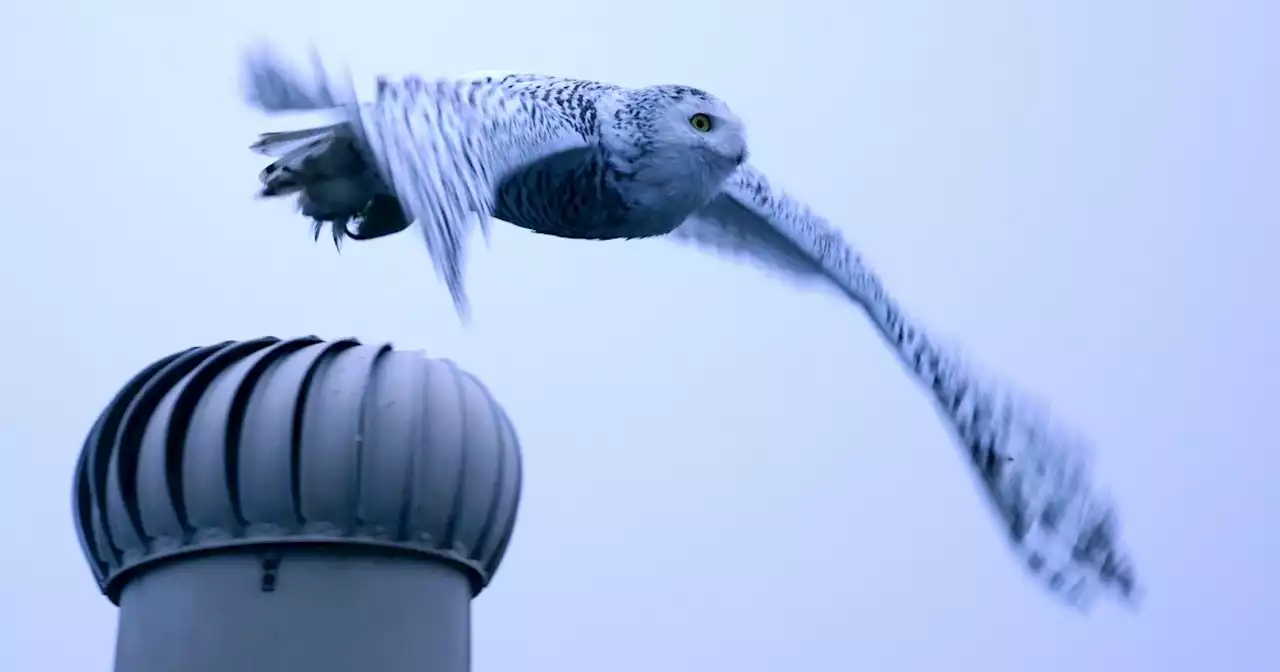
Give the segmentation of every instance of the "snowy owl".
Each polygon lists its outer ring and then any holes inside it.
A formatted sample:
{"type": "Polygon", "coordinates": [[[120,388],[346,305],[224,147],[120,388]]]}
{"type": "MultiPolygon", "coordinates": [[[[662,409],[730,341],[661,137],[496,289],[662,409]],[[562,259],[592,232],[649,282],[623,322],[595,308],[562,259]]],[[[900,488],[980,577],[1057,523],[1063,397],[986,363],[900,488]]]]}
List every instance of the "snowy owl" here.
{"type": "Polygon", "coordinates": [[[247,50],[244,65],[248,103],[266,112],[330,111],[335,123],[307,129],[263,134],[251,149],[277,159],[261,172],[262,197],[296,195],[300,213],[312,219],[315,237],[328,222],[336,245],[345,237],[363,240],[394,234],[417,222],[433,262],[461,313],[468,311],[462,269],[468,235],[477,223],[487,235],[490,217],[541,233],[568,238],[609,239],[665,236],[721,254],[746,259],[793,280],[819,280],[848,297],[863,310],[908,371],[929,394],[969,463],[1020,561],[1054,593],[1082,607],[1103,589],[1129,602],[1139,594],[1133,563],[1118,539],[1118,523],[1111,500],[1092,484],[1089,454],[1084,443],[1067,430],[1054,426],[1039,405],[1005,385],[982,377],[901,309],[860,255],[830,223],[774,185],[749,164],[744,125],[723,101],[697,88],[670,85],[630,88],[590,81],[529,74],[491,75],[455,79],[379,78],[372,101],[358,102],[347,76],[331,77],[315,58],[309,68],[294,66],[263,45],[247,50]]]}

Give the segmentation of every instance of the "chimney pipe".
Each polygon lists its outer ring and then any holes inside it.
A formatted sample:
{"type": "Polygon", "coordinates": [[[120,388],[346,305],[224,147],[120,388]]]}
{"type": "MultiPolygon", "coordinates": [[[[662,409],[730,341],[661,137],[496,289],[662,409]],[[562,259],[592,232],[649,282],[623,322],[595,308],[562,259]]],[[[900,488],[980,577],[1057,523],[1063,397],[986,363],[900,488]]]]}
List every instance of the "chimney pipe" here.
{"type": "Polygon", "coordinates": [[[188,349],[157,361],[133,378],[99,416],[81,451],[75,481],[74,510],[82,548],[102,592],[120,607],[115,672],[247,672],[297,669],[312,672],[416,671],[465,672],[470,668],[470,600],[488,585],[503,556],[515,524],[521,485],[521,453],[508,417],[476,379],[447,361],[348,340],[266,338],[188,349]]]}

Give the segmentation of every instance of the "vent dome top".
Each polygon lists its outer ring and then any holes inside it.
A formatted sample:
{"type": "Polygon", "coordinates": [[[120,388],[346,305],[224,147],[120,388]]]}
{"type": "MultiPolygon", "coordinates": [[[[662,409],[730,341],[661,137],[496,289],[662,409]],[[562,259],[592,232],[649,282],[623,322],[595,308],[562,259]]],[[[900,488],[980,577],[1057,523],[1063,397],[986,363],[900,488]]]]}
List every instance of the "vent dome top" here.
{"type": "Polygon", "coordinates": [[[101,413],[82,447],[74,482],[74,510],[81,546],[100,587],[115,603],[129,577],[151,563],[189,553],[260,544],[327,543],[359,545],[433,557],[456,565],[470,577],[474,595],[489,583],[513,533],[521,489],[521,454],[510,420],[478,380],[449,361],[393,349],[390,344],[364,345],[353,339],[325,341],[313,336],[288,340],[268,337],[183,350],[152,363],[127,383],[101,413]]]}

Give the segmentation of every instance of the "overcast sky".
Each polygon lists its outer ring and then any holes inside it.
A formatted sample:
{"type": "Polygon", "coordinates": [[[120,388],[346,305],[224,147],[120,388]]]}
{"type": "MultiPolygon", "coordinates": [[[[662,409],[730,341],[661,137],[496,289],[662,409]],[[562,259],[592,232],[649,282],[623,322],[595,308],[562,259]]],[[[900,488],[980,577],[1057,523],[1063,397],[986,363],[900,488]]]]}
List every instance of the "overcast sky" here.
{"type": "Polygon", "coordinates": [[[1280,616],[1276,411],[1280,198],[1280,4],[1157,0],[1103,2],[743,0],[362,2],[201,3],[49,0],[0,8],[5,243],[0,248],[0,534],[0,670],[109,670],[117,612],[94,586],[70,524],[70,479],[79,446],[100,408],[139,367],[185,346],[266,335],[355,336],[450,357],[482,378],[512,416],[524,444],[527,486],[517,536],[492,587],[475,602],[476,670],[1028,670],[1280,670],[1274,627],[1280,616]],[[235,83],[237,44],[258,33],[297,47],[312,39],[367,79],[379,72],[445,75],[495,68],[589,77],[625,84],[685,83],[716,92],[747,121],[755,164],[845,229],[909,309],[1002,376],[1040,394],[1098,444],[1099,478],[1114,492],[1150,594],[1136,614],[1104,604],[1086,617],[1056,603],[1015,564],[942,424],[858,311],[835,296],[793,288],[758,271],[662,241],[602,243],[558,240],[499,225],[490,248],[474,245],[468,278],[475,321],[460,325],[414,234],[335,250],[310,242],[308,225],[285,204],[252,199],[262,160],[245,149],[257,132],[279,127],[243,106],[235,83]]]}

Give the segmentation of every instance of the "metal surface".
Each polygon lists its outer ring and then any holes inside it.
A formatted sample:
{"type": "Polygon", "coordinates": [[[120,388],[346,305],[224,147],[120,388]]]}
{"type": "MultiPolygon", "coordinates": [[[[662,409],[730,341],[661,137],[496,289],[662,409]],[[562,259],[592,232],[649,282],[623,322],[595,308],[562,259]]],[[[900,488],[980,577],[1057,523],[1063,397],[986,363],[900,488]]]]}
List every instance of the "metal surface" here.
{"type": "Polygon", "coordinates": [[[517,441],[506,415],[477,380],[448,361],[349,340],[325,341],[311,337],[291,340],[267,338],[190,349],[159,360],[131,379],[102,413],[85,442],[77,469],[74,508],[82,546],[100,587],[115,603],[131,574],[153,562],[197,551],[254,544],[326,543],[358,544],[424,554],[458,564],[467,572],[476,593],[486,585],[499,564],[513,530],[519,499],[521,464],[517,441]]]}
{"type": "Polygon", "coordinates": [[[159,564],[137,575],[122,592],[114,669],[118,672],[368,672],[465,672],[469,669],[471,588],[465,575],[447,565],[408,555],[390,555],[356,547],[291,545],[272,552],[264,547],[226,550],[159,564]],[[270,573],[263,569],[269,559],[277,563],[270,573]]]}

